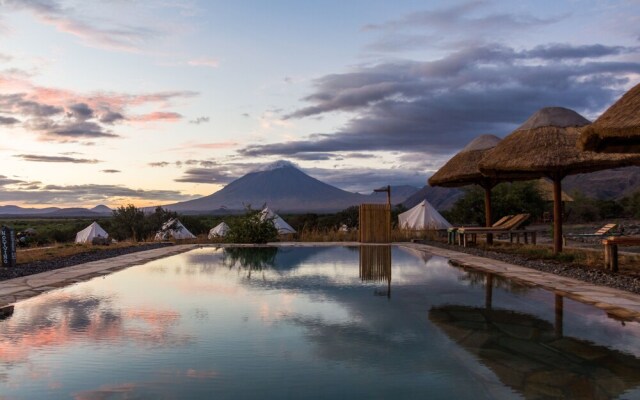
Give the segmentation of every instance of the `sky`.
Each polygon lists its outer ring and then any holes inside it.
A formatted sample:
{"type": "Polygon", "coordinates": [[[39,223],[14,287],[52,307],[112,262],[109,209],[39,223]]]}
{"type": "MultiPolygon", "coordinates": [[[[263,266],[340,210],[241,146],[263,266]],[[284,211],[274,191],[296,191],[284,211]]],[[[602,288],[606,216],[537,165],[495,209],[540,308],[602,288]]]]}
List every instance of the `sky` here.
{"type": "Polygon", "coordinates": [[[570,107],[593,121],[627,90],[640,82],[640,1],[480,1],[302,1],[36,0],[0,0],[0,205],[14,204],[27,207],[167,204],[212,194],[234,179],[278,160],[289,160],[314,177],[346,190],[366,193],[385,184],[423,186],[431,174],[476,136],[489,133],[503,138],[542,106],[570,107]]]}

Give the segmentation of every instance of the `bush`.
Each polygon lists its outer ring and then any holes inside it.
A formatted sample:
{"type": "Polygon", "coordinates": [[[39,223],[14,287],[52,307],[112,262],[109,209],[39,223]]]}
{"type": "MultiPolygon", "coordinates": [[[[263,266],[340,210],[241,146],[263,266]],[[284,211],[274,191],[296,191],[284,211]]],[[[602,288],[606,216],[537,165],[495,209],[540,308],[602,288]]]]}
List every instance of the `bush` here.
{"type": "MultiPolygon", "coordinates": [[[[510,215],[522,213],[528,213],[532,215],[529,221],[539,219],[544,211],[546,205],[538,190],[536,181],[528,181],[526,182],[503,183],[496,186],[492,191],[492,214],[496,219],[506,215],[510,215]]],[[[484,189],[476,186],[465,189],[465,193],[454,205],[450,210],[443,212],[443,216],[451,222],[455,224],[475,224],[485,226],[484,193],[484,189]]]]}
{"type": "Polygon", "coordinates": [[[278,232],[273,222],[273,218],[261,218],[261,212],[258,210],[253,210],[248,206],[245,215],[237,218],[229,222],[229,230],[225,238],[225,242],[236,243],[246,243],[261,244],[276,240],[278,236],[278,232]]]}

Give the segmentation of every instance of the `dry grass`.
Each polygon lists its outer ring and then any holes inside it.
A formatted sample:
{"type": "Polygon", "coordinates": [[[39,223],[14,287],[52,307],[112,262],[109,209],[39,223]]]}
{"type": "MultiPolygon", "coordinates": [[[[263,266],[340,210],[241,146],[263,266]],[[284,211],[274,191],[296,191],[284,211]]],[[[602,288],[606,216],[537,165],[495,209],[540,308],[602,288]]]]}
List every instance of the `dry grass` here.
{"type": "Polygon", "coordinates": [[[145,244],[147,243],[118,242],[107,246],[100,246],[96,245],[68,243],[64,244],[53,244],[55,245],[40,248],[18,249],[17,252],[17,264],[23,264],[38,261],[58,259],[80,254],[98,252],[116,248],[126,248],[145,244]]]}

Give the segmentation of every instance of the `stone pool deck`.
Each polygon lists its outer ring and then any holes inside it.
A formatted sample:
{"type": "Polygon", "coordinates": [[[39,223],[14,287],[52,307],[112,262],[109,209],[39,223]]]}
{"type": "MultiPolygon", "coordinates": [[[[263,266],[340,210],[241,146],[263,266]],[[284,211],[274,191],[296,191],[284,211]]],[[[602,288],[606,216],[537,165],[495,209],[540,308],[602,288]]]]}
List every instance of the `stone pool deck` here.
{"type": "Polygon", "coordinates": [[[132,253],[77,265],[12,279],[0,282],[0,308],[28,298],[36,296],[44,292],[112,273],[126,268],[135,265],[181,253],[201,246],[193,244],[194,245],[176,245],[132,253]]]}
{"type": "MultiPolygon", "coordinates": [[[[495,260],[441,248],[415,243],[393,243],[396,245],[448,258],[457,265],[505,277],[526,285],[543,288],[565,297],[595,306],[620,319],[640,321],[640,295],[607,287],[590,284],[585,282],[495,260]]],[[[44,292],[112,273],[131,266],[166,257],[201,247],[216,247],[239,246],[220,244],[205,245],[192,244],[188,245],[177,245],[133,253],[13,279],[0,282],[0,308],[37,295],[44,292]]],[[[280,242],[268,244],[280,247],[292,247],[361,246],[359,242],[326,242],[312,243],[290,242],[280,242]]],[[[243,247],[258,247],[255,245],[243,245],[243,247]]]]}

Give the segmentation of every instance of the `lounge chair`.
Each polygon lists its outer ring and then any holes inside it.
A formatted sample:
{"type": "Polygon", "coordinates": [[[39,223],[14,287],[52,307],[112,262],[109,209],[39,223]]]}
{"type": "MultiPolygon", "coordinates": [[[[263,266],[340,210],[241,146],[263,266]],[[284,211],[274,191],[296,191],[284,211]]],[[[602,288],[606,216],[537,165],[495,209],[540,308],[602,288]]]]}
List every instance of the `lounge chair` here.
{"type": "Polygon", "coordinates": [[[471,242],[475,243],[478,234],[492,234],[509,233],[512,242],[515,235],[518,241],[520,240],[520,234],[524,234],[524,239],[525,243],[528,243],[528,235],[531,233],[532,241],[535,245],[536,239],[536,235],[535,231],[518,230],[518,229],[523,223],[529,219],[530,214],[519,214],[494,227],[463,227],[458,229],[456,233],[458,244],[466,247],[471,242]]]}
{"type": "MultiPolygon", "coordinates": [[[[455,244],[456,240],[456,234],[458,230],[458,229],[465,228],[465,227],[453,227],[447,229],[448,237],[448,244],[455,244]]],[[[491,228],[497,228],[501,226],[514,217],[513,215],[506,215],[508,216],[504,216],[497,221],[493,224],[492,224],[491,228]]]]}
{"type": "Polygon", "coordinates": [[[570,233],[563,236],[563,241],[565,246],[567,239],[591,239],[589,238],[600,239],[606,237],[604,236],[609,236],[620,235],[620,233],[616,233],[610,232],[615,229],[618,225],[614,223],[610,223],[605,225],[593,233],[579,234],[574,234],[570,233]]]}

